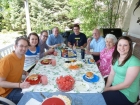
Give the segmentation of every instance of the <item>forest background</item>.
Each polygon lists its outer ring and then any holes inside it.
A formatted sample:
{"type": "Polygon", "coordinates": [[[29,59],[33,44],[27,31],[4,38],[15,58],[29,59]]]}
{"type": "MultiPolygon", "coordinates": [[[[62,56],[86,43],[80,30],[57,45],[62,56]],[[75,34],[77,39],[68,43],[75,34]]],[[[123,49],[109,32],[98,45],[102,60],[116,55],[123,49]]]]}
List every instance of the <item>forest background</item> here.
{"type": "MultiPolygon", "coordinates": [[[[93,28],[112,28],[116,27],[115,24],[117,19],[120,17],[119,12],[120,0],[28,0],[29,4],[29,11],[30,15],[31,27],[32,31],[35,32],[40,33],[42,29],[43,30],[51,30],[53,26],[57,26],[60,28],[61,32],[64,32],[66,27],[72,28],[71,27],[73,26],[75,18],[76,19],[78,19],[80,24],[81,30],[83,32],[88,36],[91,36],[93,28]]],[[[25,11],[24,0],[0,0],[0,31],[4,33],[8,31],[9,32],[18,31],[22,33],[22,34],[26,34],[26,20],[25,11]]]]}

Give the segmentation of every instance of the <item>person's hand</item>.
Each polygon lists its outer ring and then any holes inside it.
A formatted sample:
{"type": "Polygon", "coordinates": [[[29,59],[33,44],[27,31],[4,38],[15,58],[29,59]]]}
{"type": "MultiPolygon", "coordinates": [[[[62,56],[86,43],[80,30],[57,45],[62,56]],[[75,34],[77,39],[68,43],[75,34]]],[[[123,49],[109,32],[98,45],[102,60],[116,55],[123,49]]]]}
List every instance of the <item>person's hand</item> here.
{"type": "Polygon", "coordinates": [[[20,88],[24,89],[25,88],[29,88],[30,86],[29,82],[24,82],[20,83],[20,88]]]}
{"type": "Polygon", "coordinates": [[[58,46],[61,46],[61,44],[56,44],[58,48],[58,46]]]}
{"type": "Polygon", "coordinates": [[[61,44],[56,44],[52,47],[55,48],[59,46],[61,46],[61,44]]]}
{"type": "Polygon", "coordinates": [[[73,46],[73,50],[77,49],[76,48],[75,43],[73,46]]]}
{"type": "Polygon", "coordinates": [[[92,53],[88,50],[86,50],[85,53],[90,55],[92,53]]]}
{"type": "Polygon", "coordinates": [[[88,38],[87,40],[87,44],[91,44],[90,43],[92,39],[93,38],[88,38]]]}
{"type": "Polygon", "coordinates": [[[72,45],[70,45],[68,46],[72,49],[73,48],[72,45]]]}
{"type": "Polygon", "coordinates": [[[52,48],[56,48],[57,46],[57,44],[55,44],[55,46],[54,44],[52,48]]]}
{"type": "Polygon", "coordinates": [[[106,92],[104,91],[109,91],[110,89],[110,87],[105,87],[103,91],[106,92]]]}
{"type": "Polygon", "coordinates": [[[55,49],[51,48],[46,52],[49,54],[50,54],[54,52],[54,50],[55,49]]]}
{"type": "Polygon", "coordinates": [[[84,49],[84,47],[82,46],[80,46],[80,49],[84,49]]]}

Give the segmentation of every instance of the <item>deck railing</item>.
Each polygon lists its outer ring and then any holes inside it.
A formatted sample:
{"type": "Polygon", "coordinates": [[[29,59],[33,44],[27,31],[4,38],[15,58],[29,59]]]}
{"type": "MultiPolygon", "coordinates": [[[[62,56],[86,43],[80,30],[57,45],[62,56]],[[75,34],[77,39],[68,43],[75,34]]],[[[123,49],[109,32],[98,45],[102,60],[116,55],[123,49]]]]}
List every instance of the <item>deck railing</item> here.
{"type": "Polygon", "coordinates": [[[14,49],[14,44],[10,44],[12,45],[9,45],[1,49],[0,50],[0,58],[1,58],[11,53],[14,49]]]}

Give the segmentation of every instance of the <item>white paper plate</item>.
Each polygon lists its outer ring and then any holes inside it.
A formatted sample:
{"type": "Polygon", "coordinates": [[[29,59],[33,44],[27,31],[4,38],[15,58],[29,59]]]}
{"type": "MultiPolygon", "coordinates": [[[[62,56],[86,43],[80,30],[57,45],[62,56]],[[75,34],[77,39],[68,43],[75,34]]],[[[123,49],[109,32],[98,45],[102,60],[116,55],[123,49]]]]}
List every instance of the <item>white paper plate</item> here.
{"type": "Polygon", "coordinates": [[[87,92],[89,89],[89,85],[87,83],[79,81],[76,81],[75,86],[75,90],[81,92],[87,92]]]}

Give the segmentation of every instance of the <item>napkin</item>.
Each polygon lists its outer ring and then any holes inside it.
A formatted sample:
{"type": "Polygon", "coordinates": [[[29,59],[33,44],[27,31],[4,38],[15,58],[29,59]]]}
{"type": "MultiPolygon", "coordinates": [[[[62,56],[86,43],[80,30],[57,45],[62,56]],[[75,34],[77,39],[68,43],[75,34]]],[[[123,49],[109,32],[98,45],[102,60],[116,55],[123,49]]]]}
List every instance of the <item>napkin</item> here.
{"type": "Polygon", "coordinates": [[[24,93],[29,92],[34,90],[32,89],[34,89],[36,85],[33,85],[28,88],[22,89],[22,92],[20,93],[24,93]]]}
{"type": "Polygon", "coordinates": [[[41,105],[41,102],[38,101],[33,98],[32,98],[24,105],[41,105]]]}

